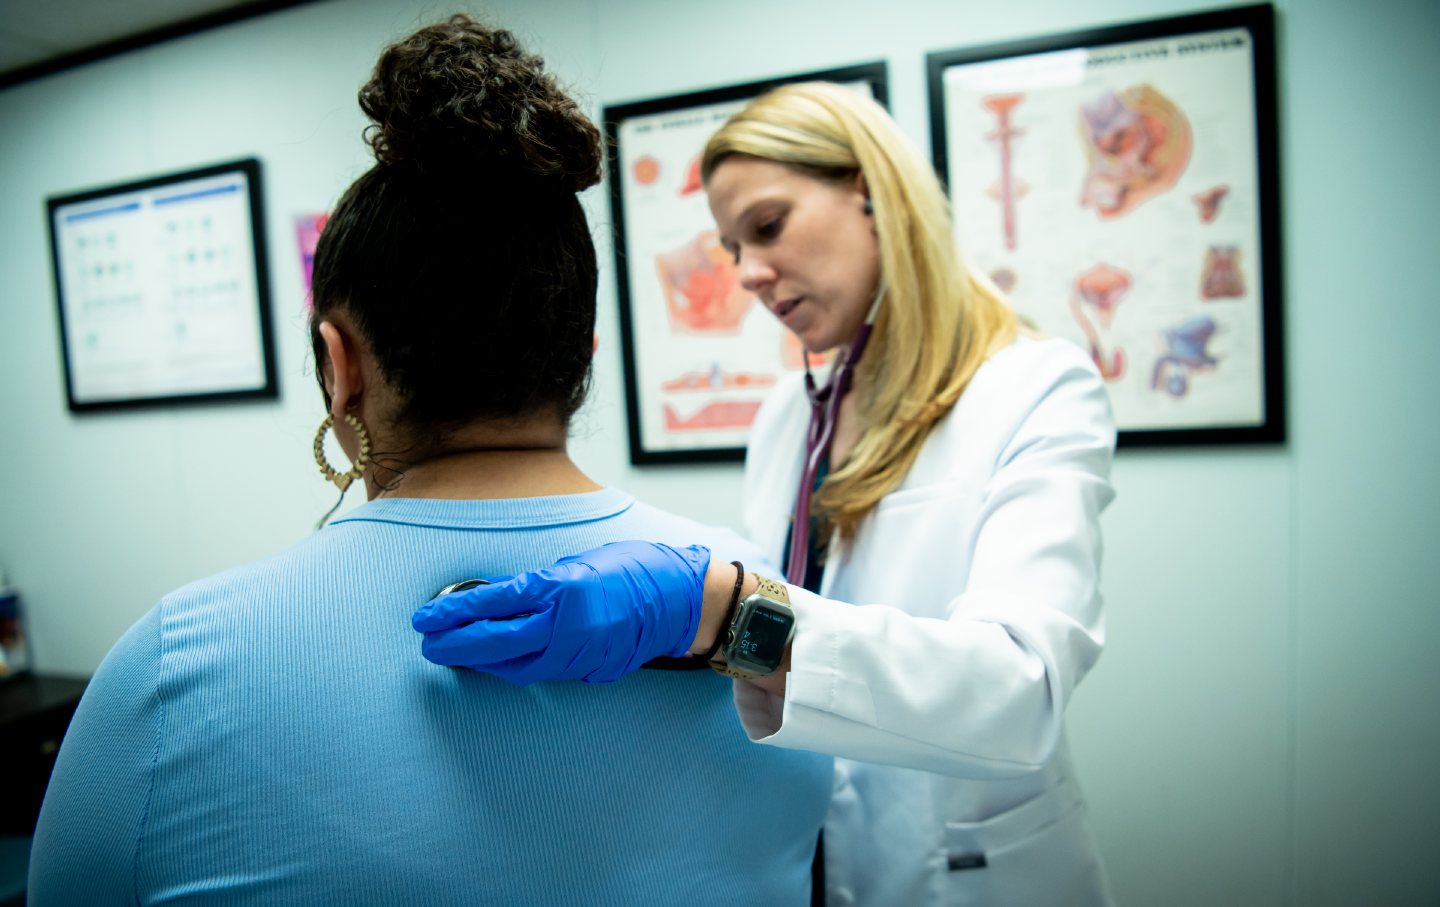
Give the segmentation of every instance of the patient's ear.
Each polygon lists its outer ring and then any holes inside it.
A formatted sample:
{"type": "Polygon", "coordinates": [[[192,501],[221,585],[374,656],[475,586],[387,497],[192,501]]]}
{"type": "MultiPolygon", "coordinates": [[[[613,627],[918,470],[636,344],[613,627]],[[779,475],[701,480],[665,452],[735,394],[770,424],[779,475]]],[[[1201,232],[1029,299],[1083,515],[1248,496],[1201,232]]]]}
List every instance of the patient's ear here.
{"type": "Polygon", "coordinates": [[[328,361],[321,366],[324,383],[330,398],[331,412],[338,424],[350,409],[358,404],[363,390],[363,378],[357,348],[353,338],[342,328],[330,321],[322,321],[317,328],[326,347],[328,361]]]}

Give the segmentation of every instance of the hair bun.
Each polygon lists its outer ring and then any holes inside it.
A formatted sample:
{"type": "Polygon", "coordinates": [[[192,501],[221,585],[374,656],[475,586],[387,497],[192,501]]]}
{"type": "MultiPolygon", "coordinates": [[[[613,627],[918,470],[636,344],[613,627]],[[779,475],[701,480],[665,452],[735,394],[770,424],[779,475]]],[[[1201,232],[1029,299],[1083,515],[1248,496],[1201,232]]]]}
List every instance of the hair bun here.
{"type": "Polygon", "coordinates": [[[527,53],[509,30],[486,28],[463,14],[422,30],[386,49],[359,95],[360,108],[375,122],[365,133],[381,165],[410,164],[425,173],[488,173],[492,185],[536,181],[575,193],[600,181],[600,132],[546,71],[541,56],[527,53]]]}

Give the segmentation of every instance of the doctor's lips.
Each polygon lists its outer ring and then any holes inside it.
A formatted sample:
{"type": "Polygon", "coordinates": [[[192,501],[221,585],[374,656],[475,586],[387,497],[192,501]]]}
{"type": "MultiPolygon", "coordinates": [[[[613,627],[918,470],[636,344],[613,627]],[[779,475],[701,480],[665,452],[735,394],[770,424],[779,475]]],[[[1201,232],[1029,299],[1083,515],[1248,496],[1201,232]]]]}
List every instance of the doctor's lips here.
{"type": "Polygon", "coordinates": [[[803,297],[798,297],[782,301],[773,306],[771,310],[776,318],[783,319],[802,301],[803,297]]]}

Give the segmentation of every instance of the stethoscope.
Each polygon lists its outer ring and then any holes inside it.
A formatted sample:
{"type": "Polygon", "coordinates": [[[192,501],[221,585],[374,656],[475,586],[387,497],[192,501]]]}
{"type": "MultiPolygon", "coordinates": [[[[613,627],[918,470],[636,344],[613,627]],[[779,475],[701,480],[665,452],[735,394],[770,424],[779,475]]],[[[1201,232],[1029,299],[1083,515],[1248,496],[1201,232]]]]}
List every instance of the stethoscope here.
{"type": "Polygon", "coordinates": [[[809,558],[810,504],[816,477],[831,448],[841,403],[853,379],[854,368],[867,346],[885,289],[883,282],[878,289],[863,323],[851,344],[833,370],[829,383],[823,388],[818,388],[809,367],[809,353],[802,353],[805,369],[805,388],[812,409],[807,438],[807,449],[792,522],[786,580],[793,585],[803,585],[809,558]]]}

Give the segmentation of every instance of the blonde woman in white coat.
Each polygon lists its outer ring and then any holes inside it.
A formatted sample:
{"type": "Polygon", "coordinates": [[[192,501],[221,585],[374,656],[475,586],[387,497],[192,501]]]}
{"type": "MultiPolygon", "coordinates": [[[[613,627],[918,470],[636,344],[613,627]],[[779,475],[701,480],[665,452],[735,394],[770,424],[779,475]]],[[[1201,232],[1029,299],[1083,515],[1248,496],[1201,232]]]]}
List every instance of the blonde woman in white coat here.
{"type": "Polygon", "coordinates": [[[734,256],[742,282],[811,351],[841,350],[825,389],[793,382],[776,390],[757,417],[746,464],[743,502],[749,536],[788,576],[783,584],[725,562],[726,552],[625,542],[564,559],[554,567],[437,600],[415,614],[426,657],[520,681],[607,679],[656,657],[689,658],[734,676],[741,723],[755,742],[836,755],[838,780],[823,838],[825,901],[832,907],[946,904],[1103,905],[1111,901],[1066,744],[1063,713],[1077,684],[1097,660],[1103,643],[1099,516],[1114,494],[1108,481],[1116,433],[1103,384],[1091,361],[1073,344],[1029,336],[992,285],[957,260],[944,193],[926,163],[879,106],[842,87],[814,83],[782,87],[754,101],[711,138],[701,171],[723,244],[734,256]]]}

